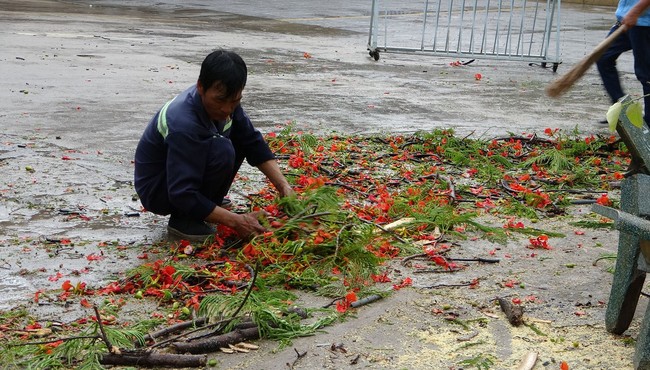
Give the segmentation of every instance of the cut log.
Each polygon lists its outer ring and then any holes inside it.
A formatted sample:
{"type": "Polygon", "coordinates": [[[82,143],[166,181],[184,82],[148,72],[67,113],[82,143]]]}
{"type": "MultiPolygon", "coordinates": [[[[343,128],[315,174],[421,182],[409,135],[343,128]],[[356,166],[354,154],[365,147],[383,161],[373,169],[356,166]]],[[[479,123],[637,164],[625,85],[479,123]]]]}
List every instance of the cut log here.
{"type": "Polygon", "coordinates": [[[512,304],[508,299],[502,298],[498,298],[498,301],[502,310],[506,315],[511,325],[516,326],[520,326],[523,322],[523,307],[516,305],[512,304]]]}

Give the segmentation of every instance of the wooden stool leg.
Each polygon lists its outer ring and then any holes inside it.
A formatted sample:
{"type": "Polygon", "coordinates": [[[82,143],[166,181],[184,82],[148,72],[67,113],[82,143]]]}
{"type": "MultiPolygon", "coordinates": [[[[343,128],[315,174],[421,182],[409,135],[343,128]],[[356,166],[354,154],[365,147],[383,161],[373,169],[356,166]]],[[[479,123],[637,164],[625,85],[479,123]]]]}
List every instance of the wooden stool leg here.
{"type": "Polygon", "coordinates": [[[627,330],[633,318],[645,278],[645,272],[638,270],[638,260],[640,252],[640,242],[639,238],[629,233],[621,231],[619,237],[618,253],[616,263],[614,276],[606,314],[606,328],[609,332],[620,335],[627,330]]]}

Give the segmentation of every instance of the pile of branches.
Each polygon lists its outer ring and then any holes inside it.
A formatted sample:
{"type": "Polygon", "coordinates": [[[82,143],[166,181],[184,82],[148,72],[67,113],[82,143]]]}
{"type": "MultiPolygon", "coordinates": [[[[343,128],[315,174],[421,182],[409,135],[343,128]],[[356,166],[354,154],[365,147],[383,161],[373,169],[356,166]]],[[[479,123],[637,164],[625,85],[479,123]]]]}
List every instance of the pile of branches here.
{"type": "MultiPolygon", "coordinates": [[[[43,368],[72,365],[89,368],[110,364],[123,365],[189,367],[206,365],[206,353],[222,350],[245,351],[248,339],[271,338],[286,344],[294,337],[312,334],[342,317],[352,308],[377,299],[410,284],[410,278],[392,281],[388,259],[401,258],[404,265],[414,258],[424,259],[430,264],[422,268],[453,271],[466,267],[448,254],[470,235],[502,242],[515,232],[534,236],[542,247],[548,237],[560,235],[524,226],[522,221],[562,215],[570,204],[596,202],[609,205],[616,201],[609,197],[611,185],[622,178],[630,157],[623,146],[613,138],[568,136],[547,128],[544,139],[533,135],[478,140],[456,137],[452,131],[440,130],[401,136],[323,137],[294,133],[291,126],[266,138],[282,162],[298,196],[279,200],[270,186],[250,195],[246,211],[263,209],[271,216],[266,225],[269,231],[248,241],[236,240],[232,231],[220,226],[218,234],[203,243],[169,242],[167,257],[140,265],[119,280],[95,289],[66,280],[54,301],[70,304],[72,300],[94,310],[94,316],[62,325],[76,336],[28,343],[38,323],[24,312],[4,313],[7,326],[22,327],[26,336],[0,338],[12,348],[31,349],[5,351],[0,360],[14,364],[37,364],[43,368]],[[162,312],[133,326],[117,318],[128,297],[154,301],[162,312]],[[304,290],[333,299],[326,307],[309,308],[295,307],[293,290],[304,290]],[[503,225],[485,225],[477,220],[482,214],[503,220],[503,225]],[[88,302],[95,297],[104,299],[100,304],[88,302]]],[[[478,258],[478,262],[498,262],[488,258],[478,258]]]]}

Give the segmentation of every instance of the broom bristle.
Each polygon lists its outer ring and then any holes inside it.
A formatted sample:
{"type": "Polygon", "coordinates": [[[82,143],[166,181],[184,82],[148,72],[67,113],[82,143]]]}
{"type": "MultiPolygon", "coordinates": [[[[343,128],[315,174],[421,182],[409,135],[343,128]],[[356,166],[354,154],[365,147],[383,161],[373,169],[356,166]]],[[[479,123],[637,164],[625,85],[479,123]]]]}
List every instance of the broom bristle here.
{"type": "Polygon", "coordinates": [[[594,62],[584,61],[580,63],[570,71],[546,87],[546,91],[547,95],[551,97],[557,97],[569,90],[584,74],[591,66],[594,62]]]}

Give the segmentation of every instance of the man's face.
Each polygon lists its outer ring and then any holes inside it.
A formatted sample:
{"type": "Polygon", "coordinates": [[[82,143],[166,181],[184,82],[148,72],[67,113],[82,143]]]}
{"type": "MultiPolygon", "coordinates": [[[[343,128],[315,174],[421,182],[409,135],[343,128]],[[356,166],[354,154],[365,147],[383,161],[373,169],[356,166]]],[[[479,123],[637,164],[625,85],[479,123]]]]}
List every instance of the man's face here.
{"type": "Polygon", "coordinates": [[[222,121],[227,120],[234,111],[240,105],[243,90],[229,97],[225,96],[225,88],[218,82],[214,83],[209,89],[205,90],[199,81],[197,84],[197,89],[202,101],[205,110],[210,118],[215,121],[222,121]]]}

